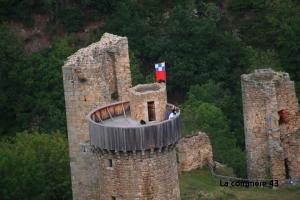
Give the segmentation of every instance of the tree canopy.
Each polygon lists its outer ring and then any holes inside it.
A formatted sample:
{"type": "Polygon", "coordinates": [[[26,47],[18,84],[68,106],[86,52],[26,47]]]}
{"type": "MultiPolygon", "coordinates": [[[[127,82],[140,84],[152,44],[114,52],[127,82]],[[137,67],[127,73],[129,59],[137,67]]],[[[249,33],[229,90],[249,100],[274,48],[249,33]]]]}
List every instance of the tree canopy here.
{"type": "MultiPolygon", "coordinates": [[[[44,165],[52,159],[41,161],[37,149],[26,146],[25,138],[43,142],[58,137],[49,133],[60,131],[65,137],[67,132],[61,67],[67,58],[80,48],[98,40],[106,32],[128,37],[133,85],[141,83],[149,83],[154,81],[154,63],[166,61],[168,103],[178,102],[182,108],[182,120],[185,134],[192,134],[198,131],[206,131],[211,139],[215,159],[231,166],[238,175],[245,177],[245,151],[240,76],[245,73],[250,73],[259,68],[270,68],[288,72],[295,83],[297,95],[300,95],[299,45],[300,21],[299,2],[292,0],[281,1],[277,0],[249,0],[243,1],[233,0],[229,1],[213,0],[173,0],[169,1],[157,0],[128,1],[122,0],[83,0],[77,1],[67,0],[2,0],[0,4],[0,129],[1,140],[13,137],[19,132],[14,140],[1,142],[1,153],[3,157],[1,161],[1,173],[6,172],[11,166],[15,175],[4,179],[14,185],[19,180],[18,176],[26,180],[31,176],[29,183],[45,186],[46,190],[42,192],[40,187],[28,197],[26,192],[30,185],[21,180],[20,185],[15,194],[7,187],[0,192],[8,199],[12,194],[15,199],[55,199],[55,196],[49,197],[59,190],[44,180],[47,170],[44,165]],[[47,15],[50,19],[47,23],[48,36],[51,37],[51,47],[25,55],[23,46],[30,40],[14,36],[10,26],[16,20],[26,27],[36,27],[31,14],[47,15]],[[85,29],[85,25],[96,21],[102,24],[99,28],[89,31],[90,37],[84,40],[76,34],[85,29]],[[31,135],[24,131],[44,133],[40,136],[36,133],[31,135]],[[18,148],[27,150],[22,154],[18,148]],[[36,173],[31,172],[30,168],[35,169],[36,173]],[[4,164],[11,159],[8,165],[4,164]]],[[[63,185],[58,185],[62,192],[69,182],[63,181],[63,185]]],[[[54,152],[53,159],[58,159],[58,152],[54,152]]],[[[70,198],[68,192],[65,198],[70,198]]],[[[53,179],[54,184],[59,180],[53,179]]]]}
{"type": "Polygon", "coordinates": [[[48,199],[72,199],[72,194],[70,185],[71,181],[69,162],[69,156],[68,143],[60,132],[49,134],[40,134],[36,132],[30,134],[26,132],[19,133],[13,138],[9,140],[4,140],[0,142],[0,175],[1,177],[0,182],[1,188],[0,193],[1,199],[7,200],[14,199],[39,199],[43,200],[48,199]]]}

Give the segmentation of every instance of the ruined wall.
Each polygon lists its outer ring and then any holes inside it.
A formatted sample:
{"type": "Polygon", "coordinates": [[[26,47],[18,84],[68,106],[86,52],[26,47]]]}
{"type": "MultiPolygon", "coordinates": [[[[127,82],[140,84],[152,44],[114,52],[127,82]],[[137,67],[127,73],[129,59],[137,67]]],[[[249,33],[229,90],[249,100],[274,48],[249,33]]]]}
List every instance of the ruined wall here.
{"type": "Polygon", "coordinates": [[[90,195],[95,190],[95,186],[98,182],[97,178],[93,175],[93,160],[94,158],[84,152],[83,142],[89,140],[88,123],[87,116],[89,112],[95,108],[112,102],[118,100],[128,100],[128,90],[131,86],[131,78],[128,51],[128,41],[126,37],[120,37],[106,33],[102,37],[100,41],[78,51],[73,55],[69,57],[62,68],[64,86],[68,133],[72,179],[73,199],[94,199],[90,195]]]}
{"type": "Polygon", "coordinates": [[[166,108],[167,100],[166,87],[165,83],[154,83],[152,84],[140,84],[134,87],[129,89],[131,113],[131,118],[137,121],[143,120],[147,122],[149,122],[148,114],[152,111],[155,112],[155,121],[159,122],[165,120],[166,116],[166,108]],[[151,102],[154,101],[154,106],[153,108],[149,108],[147,102],[151,102]]]}
{"type": "Polygon", "coordinates": [[[280,180],[294,178],[300,178],[300,139],[299,126],[298,105],[293,82],[290,79],[288,73],[276,72],[270,69],[260,69],[251,74],[241,76],[242,88],[245,135],[248,178],[270,178],[280,180]]]}
{"type": "Polygon", "coordinates": [[[212,149],[209,138],[208,138],[207,134],[203,132],[199,132],[198,134],[191,136],[186,137],[181,139],[178,143],[177,147],[179,160],[179,167],[181,171],[189,171],[193,169],[195,169],[200,166],[201,167],[207,164],[206,157],[210,163],[213,163],[213,158],[212,149]]]}

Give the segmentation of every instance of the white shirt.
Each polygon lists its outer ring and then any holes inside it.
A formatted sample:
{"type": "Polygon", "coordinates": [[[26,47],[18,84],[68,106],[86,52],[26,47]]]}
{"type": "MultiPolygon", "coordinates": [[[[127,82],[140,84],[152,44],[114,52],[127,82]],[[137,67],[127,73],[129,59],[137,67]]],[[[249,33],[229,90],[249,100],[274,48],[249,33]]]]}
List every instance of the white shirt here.
{"type": "Polygon", "coordinates": [[[170,113],[168,120],[169,118],[169,120],[174,118],[174,115],[172,111],[171,114],[170,113]]]}

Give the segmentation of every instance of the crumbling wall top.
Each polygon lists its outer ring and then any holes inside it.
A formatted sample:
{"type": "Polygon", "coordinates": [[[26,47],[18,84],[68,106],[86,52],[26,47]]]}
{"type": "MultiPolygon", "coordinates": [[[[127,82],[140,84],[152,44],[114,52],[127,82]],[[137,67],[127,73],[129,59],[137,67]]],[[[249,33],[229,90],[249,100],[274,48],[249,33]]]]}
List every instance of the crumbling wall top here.
{"type": "Polygon", "coordinates": [[[72,55],[67,58],[67,62],[66,60],[65,63],[64,67],[71,67],[80,65],[82,63],[94,63],[98,62],[94,58],[104,53],[104,52],[113,53],[117,52],[119,50],[119,46],[125,44],[127,45],[128,43],[127,37],[123,37],[107,33],[105,33],[101,38],[99,42],[94,43],[84,48],[79,49],[79,50],[72,55]]]}
{"type": "Polygon", "coordinates": [[[289,81],[290,81],[290,78],[288,73],[282,72],[276,72],[270,68],[268,69],[258,69],[253,72],[254,73],[249,74],[245,74],[241,75],[242,82],[243,81],[248,82],[252,81],[257,82],[272,82],[280,80],[289,81]]]}
{"type": "Polygon", "coordinates": [[[134,94],[135,95],[140,95],[142,93],[155,93],[160,91],[165,92],[166,88],[166,85],[165,84],[157,83],[154,83],[150,84],[140,84],[134,87],[129,89],[130,93],[134,94]]]}

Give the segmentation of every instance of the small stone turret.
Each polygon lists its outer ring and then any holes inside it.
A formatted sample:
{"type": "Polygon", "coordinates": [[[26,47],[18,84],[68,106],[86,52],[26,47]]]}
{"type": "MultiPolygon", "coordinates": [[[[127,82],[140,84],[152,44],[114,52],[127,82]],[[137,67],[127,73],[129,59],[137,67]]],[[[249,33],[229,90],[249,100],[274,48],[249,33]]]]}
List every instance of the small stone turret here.
{"type": "Polygon", "coordinates": [[[129,89],[129,93],[131,109],[131,118],[137,121],[142,120],[149,122],[154,121],[159,122],[165,120],[166,114],[167,97],[166,92],[166,85],[163,83],[152,83],[154,84],[150,84],[138,85],[133,88],[129,89]]]}

